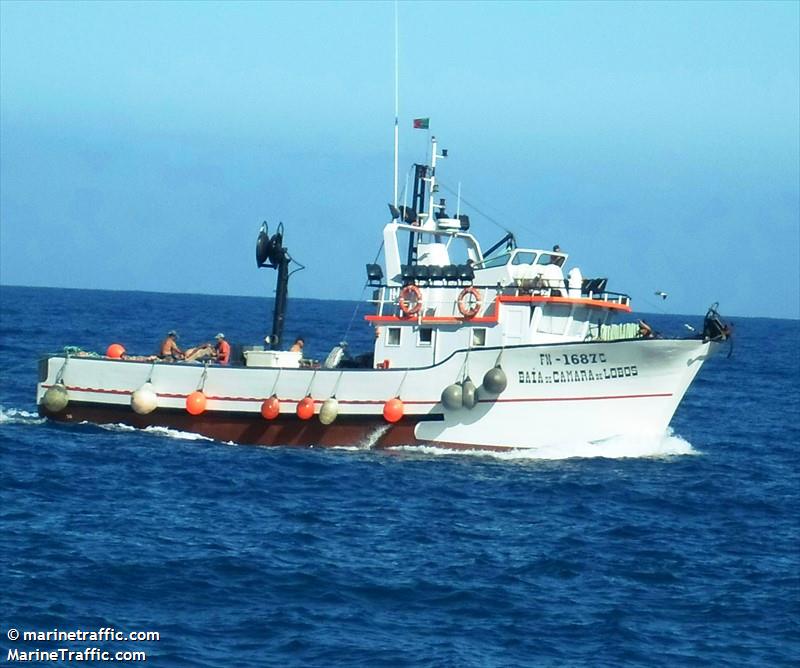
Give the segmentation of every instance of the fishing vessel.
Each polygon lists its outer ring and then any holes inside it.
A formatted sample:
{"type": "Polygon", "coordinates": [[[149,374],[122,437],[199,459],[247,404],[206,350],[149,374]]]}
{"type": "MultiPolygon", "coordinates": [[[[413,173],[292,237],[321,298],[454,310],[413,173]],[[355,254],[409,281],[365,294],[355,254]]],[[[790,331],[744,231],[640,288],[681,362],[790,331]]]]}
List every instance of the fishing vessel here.
{"type": "Polygon", "coordinates": [[[429,162],[415,165],[411,205],[389,204],[389,217],[383,228],[383,262],[366,264],[366,281],[371,289],[371,311],[362,325],[374,328],[374,349],[353,357],[337,345],[322,363],[304,360],[301,352],[287,351],[283,336],[291,258],[285,245],[283,225],[272,235],[263,223],[256,244],[257,266],[278,269],[272,331],[265,346],[250,346],[226,364],[128,356],[112,346],[103,355],[68,350],[40,359],[37,401],[40,414],[62,422],[120,423],[139,428],[158,426],[201,434],[217,440],[259,445],[373,447],[430,444],[444,447],[495,450],[546,448],[576,442],[596,444],[600,454],[605,441],[622,435],[664,434],[685,392],[703,364],[729,336],[729,328],[712,306],[695,336],[677,339],[657,337],[644,323],[631,320],[631,299],[627,294],[609,291],[606,277],[586,277],[560,248],[545,249],[519,246],[511,233],[484,249],[470,230],[470,218],[464,214],[448,215],[446,201],[438,197],[436,164],[448,155],[432,137],[429,162]]]}

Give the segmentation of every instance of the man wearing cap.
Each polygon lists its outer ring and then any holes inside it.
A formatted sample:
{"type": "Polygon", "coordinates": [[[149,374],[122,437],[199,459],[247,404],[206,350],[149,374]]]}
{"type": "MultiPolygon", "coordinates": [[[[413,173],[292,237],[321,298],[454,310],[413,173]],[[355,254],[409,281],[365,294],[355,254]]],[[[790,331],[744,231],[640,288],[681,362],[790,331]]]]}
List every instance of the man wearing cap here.
{"type": "Polygon", "coordinates": [[[216,360],[219,364],[227,365],[230,359],[231,349],[230,344],[226,341],[223,333],[218,333],[215,338],[216,342],[215,348],[216,360]]]}
{"type": "Polygon", "coordinates": [[[170,330],[165,338],[162,342],[160,347],[159,358],[166,361],[172,361],[184,359],[184,354],[177,344],[178,335],[174,330],[170,330]]]}
{"type": "Polygon", "coordinates": [[[227,365],[230,359],[231,349],[230,344],[226,341],[223,333],[218,333],[215,337],[216,343],[204,343],[194,348],[190,348],[185,351],[184,360],[189,362],[211,360],[221,364],[227,365]]]}
{"type": "MultiPolygon", "coordinates": [[[[560,267],[564,264],[564,256],[559,256],[551,255],[550,264],[554,264],[560,267]]],[[[559,244],[555,244],[552,249],[554,253],[560,253],[561,249],[559,244]]]]}

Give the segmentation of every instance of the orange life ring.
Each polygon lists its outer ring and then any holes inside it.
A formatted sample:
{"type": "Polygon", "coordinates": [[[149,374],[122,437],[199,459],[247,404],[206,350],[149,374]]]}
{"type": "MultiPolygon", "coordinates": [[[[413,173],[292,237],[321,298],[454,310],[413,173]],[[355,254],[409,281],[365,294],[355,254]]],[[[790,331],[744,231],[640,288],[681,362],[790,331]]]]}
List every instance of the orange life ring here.
{"type": "Polygon", "coordinates": [[[422,304],[422,294],[420,290],[416,285],[411,284],[403,287],[399,295],[398,304],[402,313],[407,316],[412,316],[416,314],[421,310],[422,304]]]}
{"type": "Polygon", "coordinates": [[[479,312],[481,305],[481,299],[479,291],[471,285],[463,289],[459,295],[457,304],[459,312],[467,319],[472,318],[479,312]]]}

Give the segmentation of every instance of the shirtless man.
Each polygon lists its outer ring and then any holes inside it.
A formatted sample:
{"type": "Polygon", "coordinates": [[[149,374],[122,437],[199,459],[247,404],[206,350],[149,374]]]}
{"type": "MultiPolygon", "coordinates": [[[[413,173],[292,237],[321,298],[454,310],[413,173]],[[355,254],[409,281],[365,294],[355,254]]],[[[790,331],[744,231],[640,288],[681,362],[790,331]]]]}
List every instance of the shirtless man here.
{"type": "Polygon", "coordinates": [[[160,348],[159,357],[163,360],[170,361],[183,360],[185,355],[182,350],[178,347],[177,342],[178,334],[173,330],[168,332],[167,336],[162,342],[160,348]]]}

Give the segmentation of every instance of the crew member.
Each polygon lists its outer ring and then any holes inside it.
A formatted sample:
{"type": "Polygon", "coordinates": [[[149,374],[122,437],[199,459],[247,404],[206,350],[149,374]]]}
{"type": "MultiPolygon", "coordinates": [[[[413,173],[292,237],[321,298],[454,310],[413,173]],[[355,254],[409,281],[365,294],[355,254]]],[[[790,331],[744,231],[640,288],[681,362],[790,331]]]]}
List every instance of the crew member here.
{"type": "Polygon", "coordinates": [[[215,338],[216,342],[215,348],[216,360],[219,364],[227,365],[230,361],[231,347],[229,343],[225,339],[225,335],[222,333],[218,333],[215,338]]]}
{"type": "MultiPolygon", "coordinates": [[[[564,264],[564,256],[555,256],[551,255],[550,263],[560,267],[564,264]]],[[[559,245],[555,244],[552,249],[554,253],[560,253],[561,249],[559,245]]]]}
{"type": "Polygon", "coordinates": [[[304,339],[301,337],[297,337],[294,343],[289,350],[292,352],[302,352],[304,347],[304,339]]]}
{"type": "Polygon", "coordinates": [[[162,342],[160,348],[159,356],[162,360],[171,361],[181,360],[184,359],[184,353],[177,344],[178,335],[176,331],[171,330],[162,342]]]}
{"type": "Polygon", "coordinates": [[[639,320],[638,323],[639,326],[638,333],[639,338],[645,338],[645,339],[654,337],[654,333],[650,325],[643,320],[639,320]]]}

